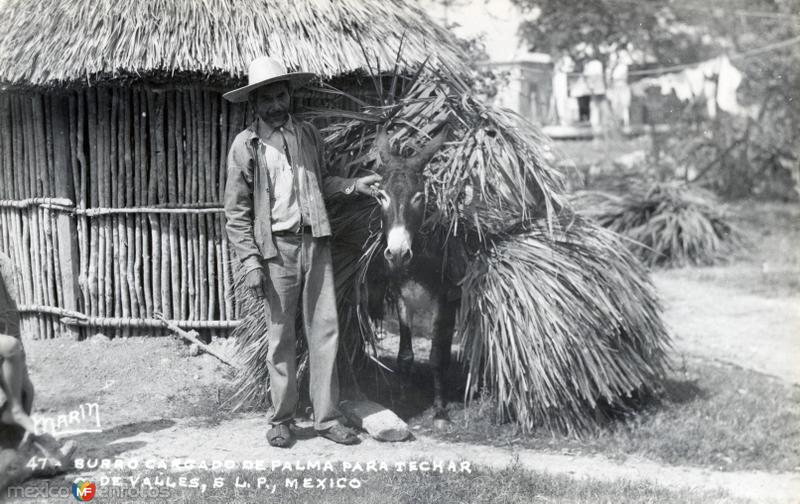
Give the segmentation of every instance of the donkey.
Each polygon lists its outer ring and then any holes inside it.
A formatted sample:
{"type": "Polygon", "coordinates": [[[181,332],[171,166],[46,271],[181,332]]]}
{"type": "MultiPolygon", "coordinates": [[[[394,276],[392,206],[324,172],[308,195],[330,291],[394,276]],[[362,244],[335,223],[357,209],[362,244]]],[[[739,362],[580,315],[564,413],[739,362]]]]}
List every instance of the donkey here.
{"type": "Polygon", "coordinates": [[[383,302],[388,301],[396,306],[400,330],[400,341],[397,363],[399,371],[406,376],[410,373],[414,359],[411,328],[415,311],[422,309],[432,310],[433,328],[430,362],[433,371],[434,393],[434,425],[441,428],[449,421],[445,406],[444,383],[451,356],[451,347],[456,315],[456,305],[448,299],[448,294],[455,286],[443,276],[441,254],[434,256],[437,251],[426,251],[417,236],[425,215],[426,203],[423,169],[444,143],[447,133],[447,127],[412,157],[402,157],[391,152],[385,129],[379,131],[375,144],[381,162],[383,179],[382,188],[373,194],[380,204],[383,236],[385,240],[384,261],[368,275],[368,286],[371,293],[379,292],[378,297],[372,296],[370,315],[374,318],[383,318],[383,302]]]}

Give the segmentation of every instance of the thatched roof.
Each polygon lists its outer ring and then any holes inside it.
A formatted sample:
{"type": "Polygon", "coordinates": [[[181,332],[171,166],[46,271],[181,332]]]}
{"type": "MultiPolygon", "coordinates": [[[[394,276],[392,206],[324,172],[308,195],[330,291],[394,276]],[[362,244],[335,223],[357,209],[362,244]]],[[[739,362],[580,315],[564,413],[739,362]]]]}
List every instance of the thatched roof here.
{"type": "Polygon", "coordinates": [[[95,1],[71,0],[8,0],[0,3],[0,82],[16,85],[48,86],[80,81],[86,83],[128,76],[157,78],[180,76],[238,78],[245,76],[249,60],[264,54],[282,59],[290,70],[310,71],[327,78],[364,69],[365,51],[374,67],[378,60],[382,69],[392,69],[401,39],[404,59],[412,66],[432,55],[457,68],[463,60],[453,37],[435,23],[410,0],[117,0],[95,1]]]}

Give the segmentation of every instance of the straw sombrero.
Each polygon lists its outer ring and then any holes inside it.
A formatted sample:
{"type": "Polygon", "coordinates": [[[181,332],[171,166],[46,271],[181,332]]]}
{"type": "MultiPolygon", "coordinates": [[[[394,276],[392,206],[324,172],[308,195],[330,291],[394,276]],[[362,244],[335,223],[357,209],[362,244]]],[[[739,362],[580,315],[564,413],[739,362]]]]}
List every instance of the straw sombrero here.
{"type": "Polygon", "coordinates": [[[236,103],[246,101],[249,93],[254,90],[262,86],[281,81],[288,81],[293,88],[301,87],[306,84],[315,77],[315,73],[301,72],[287,73],[285,66],[277,60],[265,56],[254,59],[249,65],[248,78],[248,85],[236,89],[226,93],[222,96],[227,100],[236,103]]]}

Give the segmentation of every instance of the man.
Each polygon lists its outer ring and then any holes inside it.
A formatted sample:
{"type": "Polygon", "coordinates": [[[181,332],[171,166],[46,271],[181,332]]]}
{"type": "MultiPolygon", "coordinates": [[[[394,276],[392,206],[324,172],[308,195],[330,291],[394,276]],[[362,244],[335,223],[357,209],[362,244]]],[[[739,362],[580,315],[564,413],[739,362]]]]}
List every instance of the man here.
{"type": "Polygon", "coordinates": [[[382,178],[378,175],[349,179],[329,175],[326,168],[321,137],[314,125],[297,119],[290,114],[290,93],[314,77],[309,73],[288,73],[278,61],[263,56],[250,63],[248,85],[225,94],[226,99],[233,102],[249,102],[258,118],[235,138],[229,151],[225,195],[226,229],[231,243],[242,265],[246,285],[258,299],[264,299],[270,317],[268,363],[272,404],[267,438],[271,446],[288,447],[294,440],[290,427],[299,400],[296,380],[295,321],[299,303],[310,356],[310,394],[314,412],[314,426],[319,434],[338,443],[353,444],[359,441],[355,433],[341,425],[338,409],[338,378],[336,368],[336,355],[338,348],[338,325],[329,237],[331,232],[323,198],[370,193],[382,178]]]}

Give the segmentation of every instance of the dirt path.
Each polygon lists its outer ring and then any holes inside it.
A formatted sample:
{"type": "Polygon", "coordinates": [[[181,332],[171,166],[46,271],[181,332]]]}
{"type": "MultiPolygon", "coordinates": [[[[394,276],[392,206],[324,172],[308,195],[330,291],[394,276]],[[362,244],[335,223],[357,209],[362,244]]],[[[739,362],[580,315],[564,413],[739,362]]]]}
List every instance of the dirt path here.
{"type": "MultiPolygon", "coordinates": [[[[107,458],[160,459],[169,462],[175,459],[193,459],[197,461],[233,460],[239,463],[246,460],[264,460],[268,465],[275,460],[304,463],[310,461],[352,462],[384,461],[390,464],[400,461],[468,461],[474,466],[502,469],[511,465],[521,465],[527,469],[544,473],[568,475],[575,478],[608,481],[628,480],[633,481],[650,481],[672,489],[687,488],[703,491],[723,489],[734,497],[750,498],[758,502],[796,503],[800,490],[800,474],[774,474],[762,472],[718,472],[695,468],[667,466],[644,460],[631,460],[621,463],[599,456],[571,456],[530,450],[448,443],[425,437],[402,443],[381,443],[365,437],[359,446],[343,447],[320,438],[299,440],[290,450],[270,448],[263,437],[265,429],[263,416],[244,416],[212,426],[202,425],[196,421],[174,420],[162,425],[161,429],[136,433],[111,440],[105,449],[91,453],[90,457],[107,458]]],[[[102,441],[102,434],[95,438],[96,443],[102,441]]],[[[97,472],[83,474],[99,476],[97,472]]]]}
{"type": "Polygon", "coordinates": [[[665,320],[675,341],[675,349],[704,357],[724,360],[745,368],[776,376],[791,383],[800,384],[800,297],[768,298],[685,278],[677,278],[673,273],[656,273],[653,278],[666,307],[665,320]]]}

